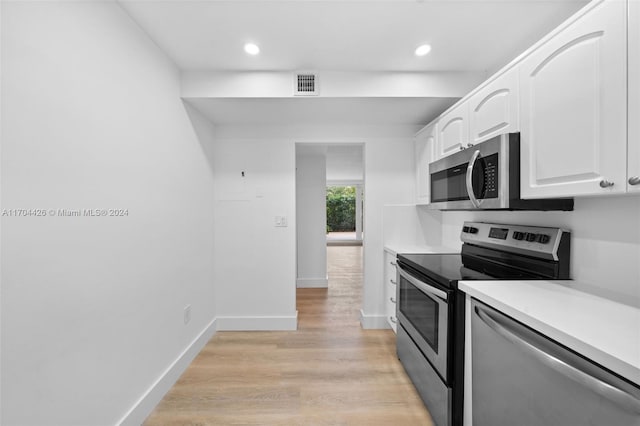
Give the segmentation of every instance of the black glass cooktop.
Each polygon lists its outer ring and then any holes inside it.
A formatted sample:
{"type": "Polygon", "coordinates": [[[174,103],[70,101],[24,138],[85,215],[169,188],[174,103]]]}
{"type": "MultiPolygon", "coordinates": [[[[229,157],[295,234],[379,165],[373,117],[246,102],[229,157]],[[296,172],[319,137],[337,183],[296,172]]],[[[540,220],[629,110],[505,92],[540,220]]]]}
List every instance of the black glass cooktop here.
{"type": "Polygon", "coordinates": [[[456,286],[457,281],[462,280],[505,280],[540,279],[530,272],[510,265],[484,261],[472,256],[465,256],[461,254],[400,254],[397,259],[401,264],[405,264],[419,273],[428,277],[447,287],[456,286]]]}
{"type": "Polygon", "coordinates": [[[400,254],[399,260],[421,273],[447,286],[451,283],[460,280],[490,280],[495,278],[484,273],[466,267],[463,263],[461,254],[400,254]]]}

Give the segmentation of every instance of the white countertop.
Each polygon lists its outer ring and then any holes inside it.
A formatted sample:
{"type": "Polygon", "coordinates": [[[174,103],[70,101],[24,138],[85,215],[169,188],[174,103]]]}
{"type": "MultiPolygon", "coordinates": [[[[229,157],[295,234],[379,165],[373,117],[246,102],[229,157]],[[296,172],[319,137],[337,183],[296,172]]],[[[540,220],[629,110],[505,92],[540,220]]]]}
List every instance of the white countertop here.
{"type": "Polygon", "coordinates": [[[580,286],[572,281],[459,281],[459,288],[469,295],[499,310],[633,382],[640,385],[640,309],[571,288],[580,286]]]}
{"type": "Polygon", "coordinates": [[[441,246],[433,246],[413,244],[390,243],[384,245],[384,250],[395,255],[399,253],[421,253],[425,254],[450,253],[460,253],[461,249],[441,246]]]}

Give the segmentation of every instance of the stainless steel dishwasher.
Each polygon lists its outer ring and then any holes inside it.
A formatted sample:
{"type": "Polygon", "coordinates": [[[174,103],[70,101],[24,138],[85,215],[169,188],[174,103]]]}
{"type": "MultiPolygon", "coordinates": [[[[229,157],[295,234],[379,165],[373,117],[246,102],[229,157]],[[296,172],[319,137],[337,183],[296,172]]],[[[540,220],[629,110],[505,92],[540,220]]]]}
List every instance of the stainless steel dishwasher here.
{"type": "Polygon", "coordinates": [[[640,387],[618,376],[504,314],[472,298],[471,308],[472,348],[472,414],[474,426],[518,425],[523,426],[585,426],[589,425],[626,426],[640,426],[640,387]]]}

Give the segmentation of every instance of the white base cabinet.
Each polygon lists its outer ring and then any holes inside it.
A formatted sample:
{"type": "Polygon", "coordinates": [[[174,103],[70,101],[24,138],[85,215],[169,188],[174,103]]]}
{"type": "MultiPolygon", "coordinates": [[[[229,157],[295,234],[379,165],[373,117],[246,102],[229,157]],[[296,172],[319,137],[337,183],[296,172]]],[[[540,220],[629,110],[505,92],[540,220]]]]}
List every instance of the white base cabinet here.
{"type": "Polygon", "coordinates": [[[395,333],[397,330],[397,294],[396,271],[396,255],[393,253],[388,251],[384,251],[384,290],[386,305],[386,317],[387,321],[395,333]]]}
{"type": "Polygon", "coordinates": [[[538,47],[520,63],[521,193],[524,198],[562,197],[626,192],[627,126],[626,112],[627,98],[626,2],[622,1],[595,1],[588,11],[538,47]]]}

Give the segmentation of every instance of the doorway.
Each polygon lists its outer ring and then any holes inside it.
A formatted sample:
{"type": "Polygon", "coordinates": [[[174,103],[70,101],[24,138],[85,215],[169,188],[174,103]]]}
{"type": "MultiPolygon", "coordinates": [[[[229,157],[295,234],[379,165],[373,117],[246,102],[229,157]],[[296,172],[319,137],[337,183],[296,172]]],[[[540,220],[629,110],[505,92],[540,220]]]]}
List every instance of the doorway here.
{"type": "Polygon", "coordinates": [[[327,247],[329,233],[336,244],[362,245],[364,237],[364,154],[364,145],[335,143],[326,144],[296,143],[296,238],[297,242],[296,253],[296,287],[301,288],[325,288],[330,286],[327,264],[327,247]],[[332,222],[329,229],[327,207],[344,207],[342,223],[332,222]]]}
{"type": "Polygon", "coordinates": [[[363,185],[359,184],[352,185],[331,185],[327,186],[326,206],[327,218],[327,246],[344,245],[362,245],[363,237],[363,185]]]}

